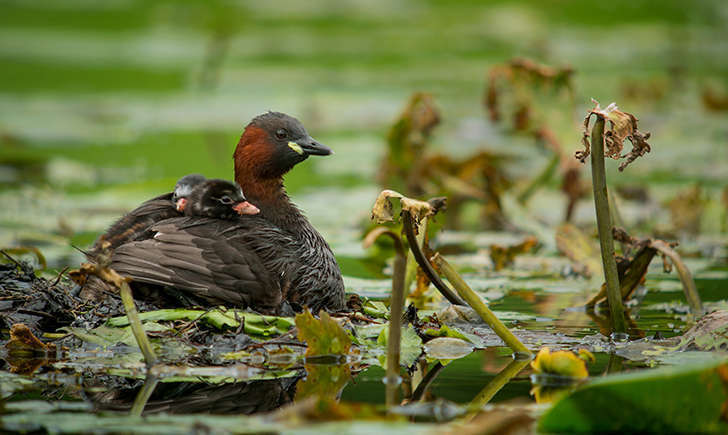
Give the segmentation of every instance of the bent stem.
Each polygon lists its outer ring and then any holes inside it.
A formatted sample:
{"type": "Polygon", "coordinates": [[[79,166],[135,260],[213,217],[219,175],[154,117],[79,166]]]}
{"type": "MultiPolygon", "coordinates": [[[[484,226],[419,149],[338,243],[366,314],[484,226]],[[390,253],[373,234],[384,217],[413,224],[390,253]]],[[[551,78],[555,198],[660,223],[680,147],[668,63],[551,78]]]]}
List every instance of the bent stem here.
{"type": "Polygon", "coordinates": [[[447,261],[437,253],[432,259],[438,269],[442,272],[458,293],[480,316],[509,347],[515,352],[531,355],[530,351],[495,315],[487,306],[479,295],[468,286],[467,284],[447,261]]]}
{"type": "Polygon", "coordinates": [[[607,189],[604,159],[604,133],[605,121],[603,117],[597,115],[592,131],[591,141],[592,145],[591,159],[592,169],[592,180],[598,231],[605,277],[607,298],[609,303],[613,332],[622,333],[626,332],[626,326],[614,250],[614,247],[607,189]]]}
{"type": "Polygon", "coordinates": [[[692,313],[696,318],[703,314],[703,310],[702,302],[698,293],[695,283],[689,270],[675,250],[671,248],[668,244],[660,240],[651,242],[651,246],[670,259],[675,267],[683,285],[684,292],[692,313]]]}
{"type": "Polygon", "coordinates": [[[415,223],[410,213],[402,213],[403,225],[410,249],[417,263],[431,282],[449,302],[455,305],[465,305],[462,299],[452,292],[452,290],[447,286],[433,269],[431,265],[425,256],[417,242],[417,238],[415,234],[415,223]]]}

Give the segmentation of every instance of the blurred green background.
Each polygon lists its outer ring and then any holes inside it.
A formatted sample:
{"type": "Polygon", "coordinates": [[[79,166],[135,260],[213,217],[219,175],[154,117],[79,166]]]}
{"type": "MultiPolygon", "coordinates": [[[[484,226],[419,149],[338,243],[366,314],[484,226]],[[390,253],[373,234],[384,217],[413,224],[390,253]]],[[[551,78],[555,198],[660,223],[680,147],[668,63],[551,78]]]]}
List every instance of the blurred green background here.
{"type": "MultiPolygon", "coordinates": [[[[488,121],[481,102],[488,68],[518,56],[557,66],[573,66],[577,104],[572,125],[558,127],[560,137],[573,137],[573,149],[579,148],[579,124],[593,96],[605,105],[612,101],[639,117],[641,129],[653,132],[653,152],[616,177],[631,183],[649,186],[659,202],[698,182],[712,201],[703,224],[707,231],[718,231],[719,192],[728,182],[728,124],[725,112],[709,110],[701,96],[708,91],[726,95],[728,80],[728,3],[721,0],[644,2],[625,0],[605,2],[563,1],[397,1],[367,0],[305,1],[213,1],[0,1],[0,247],[38,246],[54,268],[77,264],[83,257],[70,246],[86,247],[117,217],[150,196],[169,191],[178,177],[195,171],[211,177],[232,178],[232,152],[243,127],[253,116],[268,110],[284,111],[301,119],[313,136],[335,149],[335,156],[308,160],[287,176],[288,191],[332,244],[347,275],[363,274],[344,259],[362,257],[360,222],[366,218],[379,188],[373,178],[385,149],[385,133],[413,91],[431,92],[442,112],[443,124],[435,131],[434,146],[447,153],[460,156],[482,148],[514,155],[508,170],[516,177],[527,177],[548,161],[548,155],[534,151],[531,139],[515,136],[488,121]]],[[[531,211],[548,222],[558,223],[563,205],[556,180],[531,203],[531,211]]],[[[576,218],[592,219],[590,202],[582,201],[576,218]]],[[[616,174],[616,165],[609,163],[610,178],[616,174]]]]}

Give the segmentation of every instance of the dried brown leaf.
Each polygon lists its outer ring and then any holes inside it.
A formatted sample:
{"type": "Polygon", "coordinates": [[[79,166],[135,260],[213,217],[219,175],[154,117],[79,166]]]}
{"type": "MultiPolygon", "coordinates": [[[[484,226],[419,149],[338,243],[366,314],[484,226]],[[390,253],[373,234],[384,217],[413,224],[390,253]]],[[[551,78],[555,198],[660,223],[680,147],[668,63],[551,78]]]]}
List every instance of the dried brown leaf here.
{"type": "MultiPolygon", "coordinates": [[[[391,190],[384,190],[379,195],[372,209],[372,213],[371,218],[378,223],[386,223],[396,221],[393,211],[394,207],[392,203],[392,199],[399,199],[402,211],[402,213],[409,213],[418,224],[423,219],[434,215],[436,211],[430,203],[406,197],[398,192],[391,190]]],[[[439,201],[437,205],[442,205],[439,201]]]]}
{"type": "Polygon", "coordinates": [[[575,158],[584,163],[590,154],[590,140],[591,132],[589,126],[592,115],[598,116],[609,122],[604,135],[604,156],[617,160],[625,158],[626,160],[620,164],[619,169],[621,171],[636,159],[651,151],[651,147],[647,142],[651,133],[642,133],[638,130],[636,117],[629,113],[620,111],[615,103],[609,104],[606,108],[602,109],[597,101],[592,99],[595,105],[587,114],[584,120],[584,128],[582,136],[582,143],[586,149],[575,153],[575,158]],[[628,139],[632,144],[632,150],[626,154],[622,155],[623,143],[628,139]]]}

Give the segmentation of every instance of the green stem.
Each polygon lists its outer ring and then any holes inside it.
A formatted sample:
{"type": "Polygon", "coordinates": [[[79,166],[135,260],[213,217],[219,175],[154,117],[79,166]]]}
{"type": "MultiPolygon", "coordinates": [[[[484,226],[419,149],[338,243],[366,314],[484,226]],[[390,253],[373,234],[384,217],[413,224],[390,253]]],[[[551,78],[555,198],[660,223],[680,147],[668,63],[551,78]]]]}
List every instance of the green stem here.
{"type": "Polygon", "coordinates": [[[486,385],[470,403],[468,406],[471,412],[478,412],[501,390],[503,386],[519,373],[532,361],[529,357],[525,359],[514,359],[486,385]]]}
{"type": "Polygon", "coordinates": [[[389,409],[397,404],[397,397],[401,380],[400,375],[400,347],[402,324],[403,309],[405,300],[405,290],[406,256],[402,242],[399,238],[394,238],[396,255],[393,268],[392,287],[392,291],[390,303],[390,314],[389,331],[387,345],[386,401],[386,405],[389,409]]]}
{"type": "Polygon", "coordinates": [[[440,278],[435,272],[416,241],[415,228],[414,220],[408,212],[402,213],[403,225],[410,249],[417,263],[431,282],[441,293],[448,301],[454,305],[466,305],[440,278]]]}
{"type": "Polygon", "coordinates": [[[592,145],[591,161],[592,165],[592,181],[598,230],[607,291],[607,297],[610,309],[613,332],[622,333],[626,332],[626,326],[616,263],[614,255],[614,247],[607,189],[604,159],[604,135],[605,119],[597,115],[592,131],[591,141],[592,145]]]}
{"type": "Polygon", "coordinates": [[[136,396],[130,411],[130,416],[136,417],[141,416],[144,409],[148,401],[155,389],[159,381],[159,377],[148,375],[142,387],[136,396]]]}
{"type": "Polygon", "coordinates": [[[132,332],[144,356],[147,367],[150,367],[157,363],[157,358],[149,340],[144,330],[136,308],[131,290],[127,282],[122,282],[120,289],[121,298],[131,327],[132,332]]]}
{"type": "Polygon", "coordinates": [[[480,316],[509,347],[515,352],[531,354],[530,350],[503,324],[487,306],[479,295],[468,286],[467,284],[447,261],[437,253],[432,259],[438,269],[442,272],[458,293],[480,316]]]}

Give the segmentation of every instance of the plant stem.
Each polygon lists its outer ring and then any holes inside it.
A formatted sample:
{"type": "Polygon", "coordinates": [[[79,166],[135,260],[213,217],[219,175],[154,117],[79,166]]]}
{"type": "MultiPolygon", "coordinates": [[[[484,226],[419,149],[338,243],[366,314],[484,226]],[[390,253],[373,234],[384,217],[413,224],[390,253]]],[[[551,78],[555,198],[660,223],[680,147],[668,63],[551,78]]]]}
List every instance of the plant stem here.
{"type": "Polygon", "coordinates": [[[487,306],[479,295],[468,286],[467,284],[447,261],[437,253],[432,259],[438,269],[442,272],[458,293],[481,317],[508,346],[515,352],[531,354],[530,350],[516,337],[511,332],[495,315],[487,306]]]}
{"type": "Polygon", "coordinates": [[[135,305],[131,290],[128,284],[124,280],[120,286],[120,294],[130,325],[133,334],[140,348],[145,360],[147,367],[150,367],[157,363],[157,358],[144,330],[135,305]]]}
{"type": "Polygon", "coordinates": [[[468,407],[471,413],[479,412],[502,388],[502,387],[525,368],[531,361],[530,357],[525,359],[514,359],[493,378],[471,401],[468,407]]]}
{"type": "Polygon", "coordinates": [[[657,250],[669,258],[676,268],[682,283],[684,292],[692,314],[697,317],[703,314],[703,306],[694,281],[690,272],[677,252],[662,240],[656,240],[651,242],[651,247],[657,250]]]}
{"type": "Polygon", "coordinates": [[[612,221],[610,215],[604,160],[604,133],[605,119],[598,115],[592,129],[591,141],[592,145],[591,159],[592,167],[592,181],[598,230],[607,291],[607,297],[610,309],[613,332],[622,333],[626,332],[626,326],[616,263],[614,255],[614,248],[612,230],[612,221]]]}
{"type": "Polygon", "coordinates": [[[400,374],[400,347],[402,324],[403,309],[405,298],[406,253],[401,241],[398,237],[393,237],[396,255],[394,260],[392,282],[392,290],[390,302],[390,308],[389,331],[387,345],[386,401],[386,406],[389,408],[397,404],[397,395],[401,381],[400,374]]]}
{"type": "Polygon", "coordinates": [[[454,294],[450,288],[442,281],[437,273],[433,270],[431,265],[425,256],[417,242],[417,238],[415,234],[415,224],[413,218],[406,212],[402,214],[403,225],[410,249],[412,252],[416,261],[433,284],[449,302],[455,305],[465,305],[461,298],[454,294]]]}
{"type": "Polygon", "coordinates": [[[148,375],[142,387],[136,396],[130,411],[130,416],[136,417],[141,416],[144,409],[148,401],[155,389],[159,381],[158,377],[152,375],[148,375]]]}

